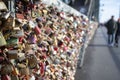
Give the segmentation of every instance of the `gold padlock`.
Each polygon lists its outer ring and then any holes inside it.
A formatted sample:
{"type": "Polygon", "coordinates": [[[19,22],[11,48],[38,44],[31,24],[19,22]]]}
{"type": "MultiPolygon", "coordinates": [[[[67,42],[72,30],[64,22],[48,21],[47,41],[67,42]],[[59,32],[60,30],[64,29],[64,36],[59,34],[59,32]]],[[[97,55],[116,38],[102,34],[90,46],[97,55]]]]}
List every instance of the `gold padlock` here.
{"type": "Polygon", "coordinates": [[[15,75],[19,75],[19,72],[17,68],[15,67],[13,67],[13,69],[12,74],[15,75]]]}

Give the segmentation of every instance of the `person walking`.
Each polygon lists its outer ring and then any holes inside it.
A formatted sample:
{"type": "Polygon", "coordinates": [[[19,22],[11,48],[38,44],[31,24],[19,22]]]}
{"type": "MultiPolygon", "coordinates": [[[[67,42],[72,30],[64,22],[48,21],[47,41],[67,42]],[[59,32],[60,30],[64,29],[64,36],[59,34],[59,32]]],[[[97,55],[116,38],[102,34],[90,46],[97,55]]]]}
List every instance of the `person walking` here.
{"type": "Polygon", "coordinates": [[[120,17],[117,22],[117,26],[115,36],[115,46],[118,47],[118,43],[120,35],[120,17]]]}
{"type": "Polygon", "coordinates": [[[114,42],[113,44],[114,39],[114,35],[116,26],[116,21],[114,20],[114,16],[111,16],[111,19],[108,20],[105,24],[105,25],[107,29],[108,39],[108,44],[109,46],[113,46],[114,42]]]}

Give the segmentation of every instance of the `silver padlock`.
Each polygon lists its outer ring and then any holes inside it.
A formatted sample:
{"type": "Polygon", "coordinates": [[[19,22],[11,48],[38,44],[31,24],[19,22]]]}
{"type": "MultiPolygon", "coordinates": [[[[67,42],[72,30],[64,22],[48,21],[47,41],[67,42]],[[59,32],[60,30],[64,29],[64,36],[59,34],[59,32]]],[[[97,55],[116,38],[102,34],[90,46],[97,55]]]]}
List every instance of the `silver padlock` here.
{"type": "Polygon", "coordinates": [[[3,14],[2,17],[4,19],[8,19],[11,13],[12,12],[7,12],[3,14]]]}
{"type": "Polygon", "coordinates": [[[0,11],[4,10],[7,11],[8,10],[4,2],[2,1],[0,1],[0,11]]]}

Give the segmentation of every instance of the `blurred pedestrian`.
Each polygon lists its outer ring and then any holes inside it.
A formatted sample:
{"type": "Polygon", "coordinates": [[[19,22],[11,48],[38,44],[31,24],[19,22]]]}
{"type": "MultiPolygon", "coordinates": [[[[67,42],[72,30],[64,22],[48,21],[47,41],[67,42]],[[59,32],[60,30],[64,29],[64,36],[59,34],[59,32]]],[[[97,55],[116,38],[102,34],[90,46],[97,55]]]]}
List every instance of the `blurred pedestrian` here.
{"type": "Polygon", "coordinates": [[[114,39],[114,35],[116,26],[116,21],[114,20],[114,16],[111,16],[111,19],[108,20],[105,24],[105,25],[107,29],[108,39],[108,44],[109,46],[113,46],[114,42],[113,44],[114,39]]]}
{"type": "Polygon", "coordinates": [[[118,43],[120,35],[120,17],[117,22],[117,26],[115,36],[115,46],[118,47],[118,43]]]}

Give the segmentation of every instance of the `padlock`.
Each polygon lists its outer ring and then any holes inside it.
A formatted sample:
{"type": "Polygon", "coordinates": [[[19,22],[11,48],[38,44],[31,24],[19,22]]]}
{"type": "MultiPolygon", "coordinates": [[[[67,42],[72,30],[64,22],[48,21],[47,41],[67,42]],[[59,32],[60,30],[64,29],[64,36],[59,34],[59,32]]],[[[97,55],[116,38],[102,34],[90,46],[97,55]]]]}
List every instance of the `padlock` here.
{"type": "Polygon", "coordinates": [[[67,51],[68,49],[67,45],[66,47],[65,45],[63,48],[64,51],[67,51]]]}
{"type": "Polygon", "coordinates": [[[42,16],[42,11],[40,10],[38,10],[38,15],[41,16],[42,16]]]}
{"type": "Polygon", "coordinates": [[[2,1],[0,1],[0,11],[7,11],[8,10],[4,2],[2,1]]]}
{"type": "Polygon", "coordinates": [[[23,20],[24,19],[24,15],[22,14],[16,13],[16,18],[18,19],[22,19],[23,20]]]}
{"type": "Polygon", "coordinates": [[[55,59],[54,62],[54,64],[60,64],[60,60],[59,59],[55,59]]]}
{"type": "Polygon", "coordinates": [[[11,46],[18,45],[19,41],[19,39],[14,37],[9,38],[11,39],[7,39],[7,46],[11,46]]]}
{"type": "Polygon", "coordinates": [[[72,52],[69,51],[67,52],[68,56],[71,56],[72,52]]]}
{"type": "Polygon", "coordinates": [[[15,28],[15,19],[13,17],[9,17],[4,23],[3,21],[3,27],[2,25],[3,29],[4,30],[9,30],[13,28],[14,26],[15,28]]]}
{"type": "Polygon", "coordinates": [[[39,63],[40,68],[40,72],[41,76],[43,76],[45,71],[45,64],[42,62],[39,63]]]}
{"type": "Polygon", "coordinates": [[[11,80],[10,76],[8,75],[2,75],[1,78],[1,80],[11,80]]]}
{"type": "Polygon", "coordinates": [[[2,33],[0,31],[0,47],[3,46],[5,46],[7,44],[5,39],[2,33]]]}
{"type": "Polygon", "coordinates": [[[32,69],[36,67],[38,62],[37,63],[37,58],[34,54],[30,54],[28,57],[28,66],[32,69]]]}
{"type": "Polygon", "coordinates": [[[18,55],[19,51],[17,50],[9,50],[8,53],[8,58],[11,59],[17,59],[18,57],[18,55]]]}
{"type": "Polygon", "coordinates": [[[63,46],[63,41],[59,40],[58,41],[58,46],[61,47],[63,46]]]}
{"type": "Polygon", "coordinates": [[[17,58],[20,62],[26,59],[25,54],[26,53],[18,53],[18,58],[17,58]]]}
{"type": "Polygon", "coordinates": [[[44,9],[43,11],[44,15],[47,15],[48,11],[44,9]]]}
{"type": "Polygon", "coordinates": [[[10,36],[12,34],[9,34],[13,31],[11,30],[4,30],[2,31],[4,35],[3,35],[6,41],[10,36]]]}
{"type": "Polygon", "coordinates": [[[30,79],[31,80],[36,80],[34,75],[32,74],[33,75],[29,75],[31,76],[30,79]]]}
{"type": "Polygon", "coordinates": [[[18,69],[14,66],[13,68],[12,75],[16,76],[20,74],[18,69]]]}
{"type": "Polygon", "coordinates": [[[36,25],[35,24],[31,19],[28,23],[30,29],[33,28],[35,28],[36,25]]]}
{"type": "Polygon", "coordinates": [[[30,30],[30,28],[28,24],[23,24],[22,28],[23,28],[24,31],[26,31],[30,30]]]}
{"type": "Polygon", "coordinates": [[[37,42],[37,38],[35,34],[33,36],[32,34],[29,38],[29,43],[35,44],[37,42]]]}
{"type": "Polygon", "coordinates": [[[2,19],[3,19],[7,20],[9,17],[11,13],[10,11],[8,12],[7,12],[2,15],[2,19]]]}
{"type": "Polygon", "coordinates": [[[11,80],[19,80],[19,77],[15,75],[12,75],[10,76],[11,80]]]}
{"type": "Polygon", "coordinates": [[[33,49],[31,47],[29,44],[25,44],[24,52],[25,51],[26,52],[33,49]]]}
{"type": "Polygon", "coordinates": [[[26,68],[27,66],[26,65],[22,63],[18,63],[17,66],[17,67],[21,69],[22,68],[26,68]]]}
{"type": "Polygon", "coordinates": [[[19,69],[19,71],[21,75],[29,75],[30,73],[29,69],[30,68],[27,67],[19,69]]]}
{"type": "Polygon", "coordinates": [[[6,75],[12,73],[13,69],[13,66],[12,65],[8,63],[9,64],[5,63],[1,68],[1,73],[2,75],[6,75]]]}
{"type": "Polygon", "coordinates": [[[64,40],[68,42],[70,41],[70,38],[66,36],[65,38],[64,36],[64,40]]]}
{"type": "Polygon", "coordinates": [[[34,29],[35,32],[38,36],[41,32],[41,31],[39,27],[37,25],[34,29]]]}
{"type": "Polygon", "coordinates": [[[24,31],[22,30],[14,30],[11,35],[11,36],[16,37],[23,37],[24,35],[24,31]]]}
{"type": "Polygon", "coordinates": [[[57,51],[58,51],[58,47],[56,46],[54,46],[54,50],[57,51]]]}

